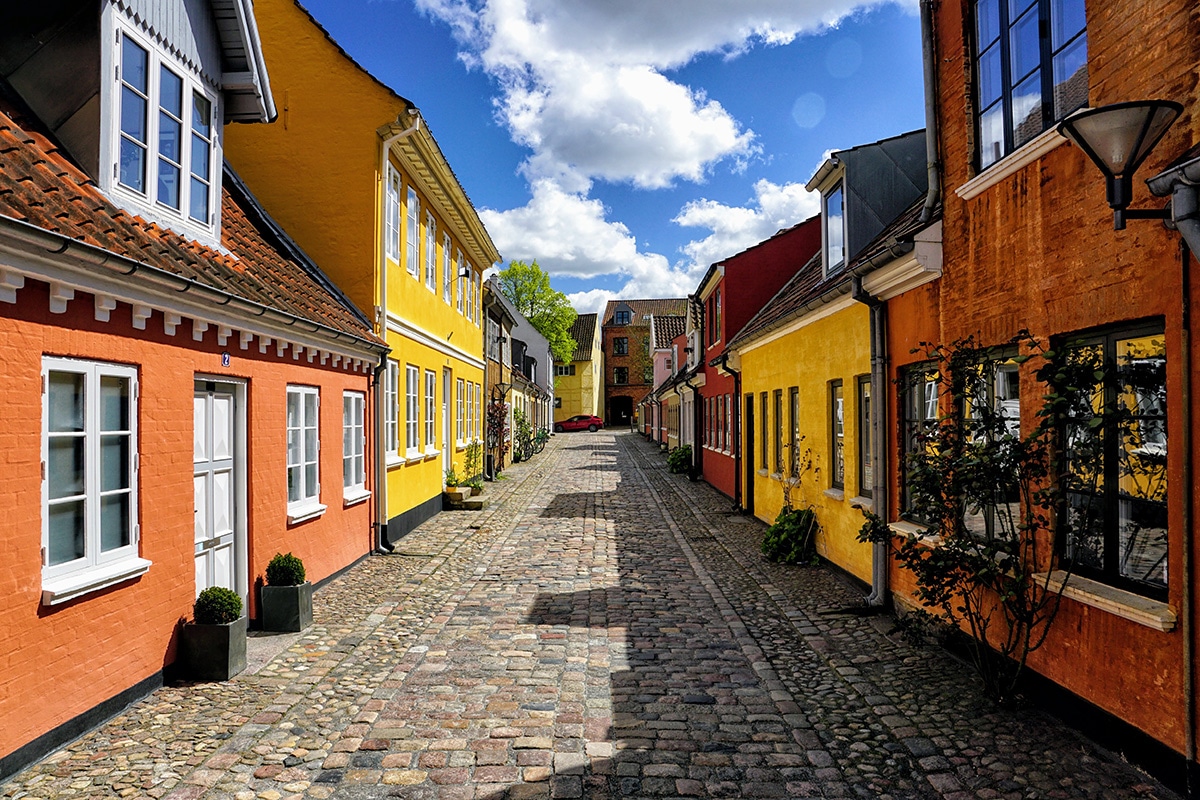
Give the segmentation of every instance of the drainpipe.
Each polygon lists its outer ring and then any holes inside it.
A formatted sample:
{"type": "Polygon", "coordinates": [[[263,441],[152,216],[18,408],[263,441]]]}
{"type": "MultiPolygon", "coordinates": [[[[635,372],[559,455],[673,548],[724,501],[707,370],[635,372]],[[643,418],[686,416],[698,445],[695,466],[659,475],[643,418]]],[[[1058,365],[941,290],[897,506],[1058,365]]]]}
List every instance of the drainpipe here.
{"type": "Polygon", "coordinates": [[[936,82],[936,62],[933,20],[933,0],[921,0],[920,6],[923,70],[924,76],[925,124],[926,155],[927,159],[927,181],[928,185],[926,199],[920,215],[920,221],[925,224],[931,220],[940,195],[940,168],[938,158],[938,136],[936,106],[937,99],[936,82]]]}
{"type": "MultiPolygon", "coordinates": [[[[887,463],[888,451],[886,418],[888,405],[887,378],[887,326],[886,303],[872,295],[863,288],[861,276],[853,279],[852,298],[868,306],[870,325],[870,357],[871,367],[870,380],[872,403],[870,424],[872,440],[872,504],[874,512],[884,520],[888,519],[890,502],[888,496],[887,463]]],[[[890,561],[888,542],[875,542],[872,547],[872,574],[871,591],[865,602],[872,607],[883,607],[889,602],[888,575],[890,561]]]]}
{"type": "MultiPolygon", "coordinates": [[[[380,337],[386,344],[388,315],[387,302],[388,275],[385,238],[387,209],[386,202],[388,169],[390,165],[389,154],[393,144],[419,130],[421,123],[418,110],[410,106],[407,111],[414,121],[408,128],[381,138],[380,151],[380,190],[381,210],[385,216],[378,239],[377,262],[379,266],[379,302],[377,316],[380,337]]],[[[377,548],[379,552],[387,553],[393,550],[387,535],[388,509],[385,427],[386,413],[385,403],[386,391],[375,391],[375,398],[375,518],[373,525],[376,531],[377,548]]],[[[386,373],[387,357],[385,352],[381,357],[380,371],[386,373]]],[[[401,116],[397,116],[396,125],[401,123],[401,116]]]]}
{"type": "MultiPolygon", "coordinates": [[[[373,510],[372,530],[374,534],[373,551],[383,554],[392,552],[394,548],[388,540],[386,533],[386,504],[382,502],[378,489],[381,484],[386,482],[380,480],[378,471],[381,463],[379,456],[381,436],[375,436],[375,471],[374,482],[376,489],[372,496],[373,510]],[[379,523],[382,518],[383,524],[379,523]]],[[[380,353],[378,365],[374,368],[370,385],[372,396],[372,406],[377,413],[382,406],[381,396],[386,394],[380,390],[381,382],[384,378],[387,367],[387,351],[380,353]]],[[[378,431],[382,426],[382,418],[376,416],[374,428],[378,431]]]]}

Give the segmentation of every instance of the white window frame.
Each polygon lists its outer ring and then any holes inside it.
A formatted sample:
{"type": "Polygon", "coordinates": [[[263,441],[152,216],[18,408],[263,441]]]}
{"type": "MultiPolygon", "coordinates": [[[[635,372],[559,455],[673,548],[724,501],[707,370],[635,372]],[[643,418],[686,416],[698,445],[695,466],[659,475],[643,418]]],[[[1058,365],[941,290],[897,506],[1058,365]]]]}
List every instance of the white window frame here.
{"type": "Polygon", "coordinates": [[[465,315],[468,321],[474,321],[474,292],[475,290],[473,269],[472,271],[469,262],[465,265],[472,272],[464,279],[468,282],[465,291],[465,315]]]}
{"type": "Polygon", "coordinates": [[[431,211],[426,211],[426,231],[425,244],[426,248],[425,261],[425,282],[429,291],[436,293],[436,221],[431,211]]]}
{"type": "Polygon", "coordinates": [[[431,370],[425,370],[424,374],[425,384],[425,417],[424,421],[425,427],[425,456],[438,455],[436,437],[436,395],[437,377],[435,372],[431,370]]]}
{"type": "Polygon", "coordinates": [[[443,288],[443,299],[446,304],[450,305],[452,301],[451,288],[452,279],[451,248],[451,236],[447,233],[443,235],[443,256],[442,260],[443,288]]]}
{"type": "Polygon", "coordinates": [[[830,275],[841,271],[848,265],[848,249],[846,215],[846,203],[847,197],[844,180],[838,180],[822,197],[822,232],[823,258],[825,274],[830,275]],[[829,213],[829,203],[831,196],[839,192],[841,200],[840,219],[840,244],[841,252],[837,262],[833,262],[830,249],[831,245],[831,221],[829,213]]]}
{"type": "Polygon", "coordinates": [[[456,250],[456,260],[454,273],[456,290],[456,306],[457,310],[461,315],[464,311],[464,293],[461,275],[463,264],[463,254],[461,250],[456,250]]]}
{"type": "Polygon", "coordinates": [[[290,490],[287,509],[289,521],[298,521],[309,518],[324,511],[326,507],[320,503],[320,393],[318,387],[294,385],[288,385],[286,397],[287,402],[285,423],[288,439],[294,433],[298,433],[298,449],[301,460],[292,462],[289,451],[286,459],[287,475],[289,479],[294,469],[301,478],[300,495],[296,500],[290,500],[290,490]],[[316,425],[309,425],[303,415],[307,404],[306,400],[311,397],[315,399],[316,425]],[[287,423],[291,416],[291,409],[293,402],[300,403],[300,426],[293,426],[287,423]],[[309,454],[305,434],[314,427],[316,431],[316,451],[309,454]],[[306,476],[306,467],[311,464],[316,467],[315,484],[309,487],[306,476]]]}
{"type": "Polygon", "coordinates": [[[139,457],[137,422],[139,405],[137,371],[134,367],[97,362],[47,357],[42,362],[42,437],[41,528],[43,604],[55,605],[148,572],[151,562],[139,557],[140,531],[138,511],[139,457]],[[50,565],[50,507],[83,501],[83,557],[50,565]],[[83,383],[82,430],[55,432],[50,431],[50,373],[67,373],[80,376],[83,383]],[[50,494],[51,483],[50,442],[66,438],[83,439],[83,487],[80,493],[51,499],[50,494]],[[102,498],[123,494],[128,496],[128,543],[106,551],[102,550],[101,519],[102,498]],[[102,436],[123,436],[129,441],[126,486],[111,491],[102,488],[102,436]],[[126,430],[102,430],[100,399],[101,382],[105,377],[127,381],[125,413],[129,422],[126,430]]]}
{"type": "Polygon", "coordinates": [[[475,383],[476,405],[475,428],[475,438],[482,441],[483,435],[483,418],[482,389],[482,384],[475,383]]]}
{"type": "Polygon", "coordinates": [[[399,363],[390,359],[387,362],[384,403],[385,407],[384,437],[387,455],[394,458],[399,452],[398,405],[399,363]]]}
{"type": "Polygon", "coordinates": [[[406,367],[406,433],[405,437],[406,457],[415,458],[422,456],[420,445],[420,405],[419,401],[420,379],[420,369],[416,366],[409,363],[406,367]]]}
{"type": "Polygon", "coordinates": [[[140,31],[124,23],[117,14],[113,14],[112,65],[105,88],[108,98],[105,108],[108,116],[103,135],[107,143],[103,159],[112,169],[101,169],[101,187],[123,206],[153,221],[207,243],[216,243],[219,238],[222,152],[221,143],[223,111],[220,94],[195,71],[179,61],[140,31]],[[160,161],[161,81],[163,67],[182,81],[180,116],[170,115],[180,123],[179,161],[170,160],[179,169],[178,208],[158,199],[158,174],[160,161]],[[146,84],[144,93],[131,85],[130,89],[145,100],[144,142],[122,132],[123,64],[123,44],[126,39],[147,54],[146,84]],[[208,102],[209,121],[207,138],[200,131],[195,134],[208,148],[208,174],[198,179],[209,188],[204,220],[191,216],[193,126],[192,117],[194,95],[208,102]],[[121,181],[122,141],[128,141],[144,151],[141,189],[121,181]]]}
{"type": "Polygon", "coordinates": [[[366,487],[366,462],[365,458],[366,440],[365,394],[357,391],[343,391],[343,492],[344,502],[348,504],[360,502],[369,497],[370,493],[366,487]]]}
{"type": "Polygon", "coordinates": [[[465,405],[464,401],[465,383],[463,378],[456,378],[456,444],[461,447],[464,441],[464,417],[465,405]]]}
{"type": "Polygon", "coordinates": [[[386,188],[385,213],[385,246],[387,259],[398,263],[400,256],[400,200],[401,178],[399,172],[389,164],[386,188]]]}
{"type": "Polygon", "coordinates": [[[406,242],[406,270],[415,278],[420,279],[420,269],[419,249],[420,237],[419,222],[420,204],[415,190],[410,184],[407,188],[406,203],[406,221],[404,234],[406,242]]]}
{"type": "Polygon", "coordinates": [[[473,438],[474,430],[475,399],[473,382],[467,382],[465,386],[466,394],[466,420],[464,441],[468,442],[473,438]]]}

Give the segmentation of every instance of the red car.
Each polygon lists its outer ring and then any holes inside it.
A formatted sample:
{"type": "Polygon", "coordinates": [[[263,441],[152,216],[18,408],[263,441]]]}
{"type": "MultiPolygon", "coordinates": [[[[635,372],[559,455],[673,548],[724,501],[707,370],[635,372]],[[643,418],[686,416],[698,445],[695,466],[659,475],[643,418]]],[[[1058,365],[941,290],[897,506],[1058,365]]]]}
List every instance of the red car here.
{"type": "Polygon", "coordinates": [[[555,423],[554,430],[558,432],[587,430],[593,432],[598,430],[603,427],[603,422],[600,417],[592,415],[577,415],[562,421],[555,423]]]}

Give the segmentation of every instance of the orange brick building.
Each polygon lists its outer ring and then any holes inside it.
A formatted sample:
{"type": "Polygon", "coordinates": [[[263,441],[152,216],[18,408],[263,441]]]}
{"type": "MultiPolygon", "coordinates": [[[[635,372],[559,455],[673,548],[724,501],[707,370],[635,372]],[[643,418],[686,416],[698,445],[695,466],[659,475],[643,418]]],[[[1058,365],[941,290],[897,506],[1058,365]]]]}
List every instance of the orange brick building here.
{"type": "MultiPolygon", "coordinates": [[[[1089,501],[1105,509],[1090,540],[1059,541],[1059,556],[1073,568],[1048,643],[1031,657],[1031,668],[1081,699],[1102,718],[1127,722],[1114,746],[1141,745],[1169,772],[1182,774],[1186,754],[1194,764],[1196,733],[1196,681],[1184,668],[1195,663],[1194,568],[1189,559],[1195,489],[1191,466],[1198,452],[1191,431],[1195,375],[1189,322],[1200,264],[1160,222],[1136,221],[1114,232],[1100,174],[1084,153],[1056,132],[1057,123],[1080,107],[1154,98],[1182,103],[1184,111],[1138,173],[1132,207],[1163,207],[1142,182],[1175,162],[1195,159],[1200,141],[1200,7],[1190,0],[1110,3],[956,0],[932,5],[937,141],[944,212],[944,268],[940,278],[886,300],[887,350],[892,387],[888,408],[890,499],[888,518],[899,531],[909,525],[902,477],[906,430],[936,415],[936,404],[922,403],[921,342],[949,343],[973,335],[981,345],[1001,344],[1023,329],[1058,348],[1092,348],[1116,376],[1136,363],[1155,381],[1136,402],[1140,456],[1165,457],[1165,469],[1153,478],[1163,490],[1141,493],[1130,487],[1120,464],[1132,457],[1114,432],[1102,482],[1089,501]]],[[[996,377],[993,389],[1027,432],[1034,428],[1045,388],[1034,381],[1032,363],[996,377]]],[[[891,590],[903,602],[912,589],[907,574],[892,566],[891,590]]]]}
{"type": "Polygon", "coordinates": [[[386,348],[358,313],[262,209],[220,157],[221,128],[226,121],[263,122],[274,116],[249,3],[235,3],[244,25],[219,35],[206,5],[189,5],[190,30],[208,34],[166,45],[176,20],[161,3],[142,16],[107,2],[64,22],[50,10],[29,9],[23,30],[3,33],[36,43],[18,72],[0,76],[0,394],[5,416],[0,438],[0,551],[0,627],[5,644],[0,670],[0,779],[160,685],[176,659],[179,628],[201,588],[219,584],[239,593],[251,618],[258,617],[256,589],[273,554],[289,551],[304,559],[310,581],[319,583],[373,550],[370,430],[374,375],[386,348]],[[236,86],[215,85],[202,66],[216,55],[241,76],[236,86]],[[112,70],[66,57],[60,49],[81,43],[112,70]],[[65,103],[79,102],[71,125],[53,130],[65,103]],[[78,93],[63,95],[56,70],[69,70],[78,93]]]}

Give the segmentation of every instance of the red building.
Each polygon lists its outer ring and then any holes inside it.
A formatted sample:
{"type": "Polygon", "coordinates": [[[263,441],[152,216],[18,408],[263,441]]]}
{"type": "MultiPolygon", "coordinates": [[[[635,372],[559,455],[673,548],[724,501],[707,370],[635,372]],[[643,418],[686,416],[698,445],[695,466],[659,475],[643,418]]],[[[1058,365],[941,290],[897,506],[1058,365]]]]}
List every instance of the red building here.
{"type": "Polygon", "coordinates": [[[23,43],[19,70],[0,77],[0,385],[3,396],[0,496],[6,523],[0,527],[0,628],[5,642],[0,677],[0,780],[159,686],[176,661],[179,630],[201,588],[220,585],[240,594],[247,617],[259,617],[256,589],[273,554],[289,551],[303,559],[310,581],[320,583],[373,550],[372,377],[386,349],[368,323],[265,212],[221,159],[219,144],[225,121],[265,122],[274,116],[250,4],[238,1],[239,25],[220,25],[206,4],[150,5],[148,18],[112,2],[63,17],[60,7],[28,7],[0,38],[23,43]],[[236,79],[230,87],[215,86],[192,48],[214,55],[236,79]]]}
{"type": "Polygon", "coordinates": [[[609,301],[603,314],[601,343],[604,356],[604,423],[610,427],[629,426],[633,423],[635,410],[652,388],[653,374],[650,321],[652,316],[683,316],[688,301],[679,299],[620,300],[609,301]]]}
{"type": "MultiPolygon", "coordinates": [[[[1082,150],[1057,133],[1057,124],[1079,108],[1155,98],[1179,102],[1183,112],[1143,164],[1132,188],[1133,209],[1162,209],[1164,195],[1176,190],[1176,214],[1195,213],[1195,181],[1200,178],[1200,99],[1195,73],[1200,62],[1200,20],[1194,0],[987,3],[951,0],[930,7],[936,110],[933,124],[944,204],[944,267],[941,278],[885,299],[889,371],[888,519],[896,531],[912,527],[902,479],[907,431],[938,414],[937,390],[923,370],[920,342],[950,343],[971,335],[982,345],[1000,345],[1022,329],[1059,350],[1093,353],[1104,365],[1097,370],[1096,402],[1105,410],[1123,396],[1118,378],[1136,368],[1145,380],[1128,412],[1136,421],[1123,433],[1108,430],[1096,486],[1087,497],[1073,498],[1058,519],[1054,546],[1062,571],[1050,574],[1051,588],[1064,586],[1062,604],[1044,646],[1030,657],[1031,668],[1066,690],[1106,721],[1090,730],[1114,734],[1108,744],[1151,752],[1148,763],[1179,776],[1195,769],[1197,730],[1194,521],[1197,487],[1191,468],[1198,454],[1193,429],[1196,376],[1190,328],[1200,267],[1179,234],[1156,221],[1130,220],[1125,230],[1114,230],[1101,175],[1082,150]],[[1070,531],[1071,520],[1083,504],[1100,512],[1084,537],[1070,531]],[[1128,471],[1131,463],[1154,464],[1140,482],[1128,471]]],[[[1044,393],[1029,364],[1006,366],[989,378],[990,391],[1027,433],[1035,427],[1044,393]]],[[[911,605],[911,578],[893,565],[889,576],[892,594],[911,605]]],[[[1200,229],[1194,218],[1178,226],[1196,240],[1200,229]]]]}
{"type": "Polygon", "coordinates": [[[740,423],[738,410],[740,393],[738,375],[727,368],[721,357],[727,343],[796,273],[821,247],[820,217],[816,216],[789,228],[723,261],[713,264],[700,282],[694,297],[702,321],[700,370],[694,383],[698,385],[700,426],[699,468],[705,480],[720,492],[736,500],[740,485],[738,473],[740,423]]]}

